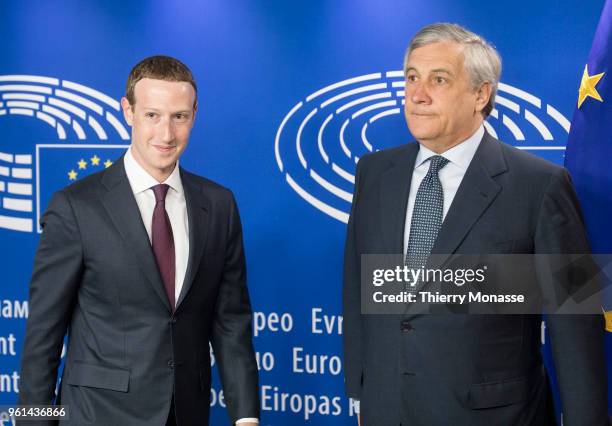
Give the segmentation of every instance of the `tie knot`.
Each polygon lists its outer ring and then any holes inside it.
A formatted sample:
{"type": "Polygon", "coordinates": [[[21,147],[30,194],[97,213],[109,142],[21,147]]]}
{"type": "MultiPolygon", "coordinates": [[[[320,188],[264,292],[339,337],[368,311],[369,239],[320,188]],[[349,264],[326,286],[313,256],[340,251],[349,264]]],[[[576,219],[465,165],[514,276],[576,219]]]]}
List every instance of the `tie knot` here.
{"type": "Polygon", "coordinates": [[[436,155],[430,158],[430,162],[429,173],[435,173],[437,174],[447,163],[448,165],[449,160],[444,157],[439,155],[436,155]]]}
{"type": "Polygon", "coordinates": [[[153,190],[155,197],[156,203],[160,202],[164,202],[169,188],[169,185],[165,184],[159,184],[152,187],[150,188],[153,190]]]}

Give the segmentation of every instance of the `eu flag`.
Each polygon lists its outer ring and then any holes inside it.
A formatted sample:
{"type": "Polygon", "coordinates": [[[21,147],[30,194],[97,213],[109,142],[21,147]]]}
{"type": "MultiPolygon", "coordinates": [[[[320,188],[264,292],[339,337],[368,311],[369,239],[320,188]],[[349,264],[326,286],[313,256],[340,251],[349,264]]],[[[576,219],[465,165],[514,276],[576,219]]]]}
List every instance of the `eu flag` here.
{"type": "Polygon", "coordinates": [[[39,224],[41,215],[45,211],[53,193],[74,182],[88,175],[102,170],[108,167],[118,158],[125,153],[128,145],[112,145],[94,144],[88,145],[66,144],[41,144],[36,146],[38,193],[38,198],[36,216],[36,223],[39,224]]]}
{"type": "MultiPolygon", "coordinates": [[[[572,176],[584,213],[588,234],[594,253],[612,254],[612,0],[607,0],[604,6],[588,59],[583,71],[576,108],[573,118],[567,146],[565,164],[572,176]]],[[[603,306],[607,313],[607,329],[612,332],[612,295],[608,294],[603,306]]]]}

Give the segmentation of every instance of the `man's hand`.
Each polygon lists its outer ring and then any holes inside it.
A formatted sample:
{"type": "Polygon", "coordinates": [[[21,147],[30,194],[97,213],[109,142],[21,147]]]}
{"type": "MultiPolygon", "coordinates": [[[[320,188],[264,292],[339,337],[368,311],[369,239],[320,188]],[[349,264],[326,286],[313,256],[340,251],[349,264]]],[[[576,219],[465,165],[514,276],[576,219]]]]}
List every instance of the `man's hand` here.
{"type": "Polygon", "coordinates": [[[358,426],[361,426],[361,417],[359,413],[357,416],[358,422],[358,426]]]}
{"type": "Polygon", "coordinates": [[[250,422],[242,422],[240,423],[236,423],[236,426],[259,426],[258,423],[250,422]]]}

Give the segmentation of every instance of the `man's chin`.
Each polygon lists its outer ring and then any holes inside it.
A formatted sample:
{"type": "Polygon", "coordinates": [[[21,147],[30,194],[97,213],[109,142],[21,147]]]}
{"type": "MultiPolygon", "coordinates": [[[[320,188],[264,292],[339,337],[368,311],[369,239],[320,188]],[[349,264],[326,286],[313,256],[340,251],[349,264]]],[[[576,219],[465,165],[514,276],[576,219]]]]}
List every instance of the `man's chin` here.
{"type": "Polygon", "coordinates": [[[158,170],[162,172],[170,172],[174,169],[176,162],[176,160],[171,161],[167,159],[162,160],[164,161],[160,161],[156,162],[155,167],[158,170]]]}
{"type": "Polygon", "coordinates": [[[155,156],[155,157],[157,164],[166,165],[175,163],[178,156],[176,155],[176,151],[171,151],[173,152],[157,152],[155,156]]]}
{"type": "Polygon", "coordinates": [[[436,136],[436,132],[431,129],[417,127],[415,128],[410,128],[411,133],[414,138],[420,141],[429,140],[435,137],[436,136]]]}

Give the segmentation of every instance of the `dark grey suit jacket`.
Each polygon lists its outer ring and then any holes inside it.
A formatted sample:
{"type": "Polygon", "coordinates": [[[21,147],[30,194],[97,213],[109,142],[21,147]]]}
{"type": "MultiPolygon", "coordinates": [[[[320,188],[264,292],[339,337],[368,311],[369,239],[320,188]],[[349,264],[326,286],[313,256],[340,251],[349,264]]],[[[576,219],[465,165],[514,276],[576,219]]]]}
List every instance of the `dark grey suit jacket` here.
{"type": "Polygon", "coordinates": [[[70,425],[165,425],[173,394],[178,425],[208,425],[211,378],[209,340],[213,346],[231,419],[259,416],[257,369],[251,338],[251,309],[247,290],[241,224],[234,199],[230,191],[208,180],[180,169],[188,212],[190,249],[187,273],[175,312],[171,310],[144,225],[121,159],[106,170],[83,179],[56,193],[41,221],[43,228],[30,285],[29,315],[22,360],[20,404],[51,404],[54,400],[57,372],[64,336],[68,331],[68,346],[58,403],[70,405],[70,425]]]}
{"type": "MultiPolygon", "coordinates": [[[[361,400],[362,426],[398,426],[402,410],[410,426],[466,425],[539,426],[555,423],[551,394],[540,353],[540,315],[424,315],[408,317],[385,315],[360,315],[360,255],[371,253],[402,254],[405,218],[410,182],[419,145],[412,143],[365,156],[359,162],[345,252],[344,287],[344,352],[346,387],[349,396],[361,400]],[[400,389],[410,402],[401,402],[400,389]]],[[[562,168],[502,143],[486,133],[465,175],[441,228],[432,252],[440,254],[466,253],[588,253],[589,249],[577,200],[567,172],[562,168]]],[[[552,315],[547,321],[562,400],[565,426],[608,426],[606,376],[603,344],[604,328],[602,316],[552,315]]]]}

